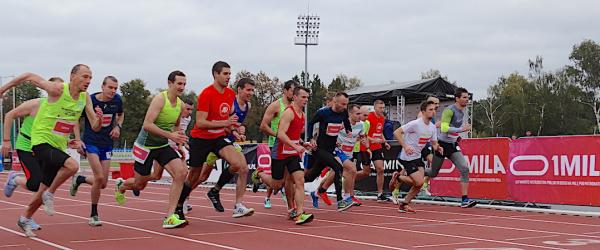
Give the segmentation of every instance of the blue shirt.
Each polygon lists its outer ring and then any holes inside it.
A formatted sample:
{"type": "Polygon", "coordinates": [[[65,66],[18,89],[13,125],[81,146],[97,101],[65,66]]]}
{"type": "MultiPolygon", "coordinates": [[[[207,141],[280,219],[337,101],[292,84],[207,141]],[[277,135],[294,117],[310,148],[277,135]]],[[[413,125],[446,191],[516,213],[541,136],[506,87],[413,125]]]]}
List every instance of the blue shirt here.
{"type": "MultiPolygon", "coordinates": [[[[231,115],[235,114],[238,118],[238,122],[236,126],[239,127],[244,121],[245,120],[250,108],[250,102],[246,102],[245,110],[242,110],[238,103],[237,99],[235,97],[234,100],[234,107],[233,112],[231,115]]],[[[233,142],[236,141],[235,135],[231,134],[227,137],[233,142]]]]}
{"type": "Polygon", "coordinates": [[[313,139],[313,129],[315,124],[318,124],[317,148],[333,153],[336,147],[337,139],[340,131],[344,129],[347,131],[352,131],[351,125],[348,118],[348,114],[346,111],[340,112],[334,112],[331,107],[327,107],[318,110],[313,118],[308,125],[308,140],[313,139]]]}
{"type": "Polygon", "coordinates": [[[102,108],[103,116],[101,124],[102,127],[100,131],[96,132],[92,130],[90,122],[85,114],[85,128],[83,138],[84,143],[93,145],[101,147],[113,147],[113,140],[109,134],[116,124],[115,125],[116,114],[123,113],[123,108],[121,96],[117,93],[111,100],[106,102],[100,101],[95,96],[101,93],[95,93],[90,95],[94,109],[98,107],[102,108]]]}

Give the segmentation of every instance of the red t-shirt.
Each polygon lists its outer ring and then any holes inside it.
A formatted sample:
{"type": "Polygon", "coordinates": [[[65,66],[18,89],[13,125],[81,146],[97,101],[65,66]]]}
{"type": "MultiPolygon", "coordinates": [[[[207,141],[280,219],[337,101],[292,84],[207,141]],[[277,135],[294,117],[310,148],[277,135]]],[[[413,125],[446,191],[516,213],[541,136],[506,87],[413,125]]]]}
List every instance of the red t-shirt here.
{"type": "MultiPolygon", "coordinates": [[[[294,113],[294,117],[291,122],[286,133],[286,134],[293,143],[298,144],[303,130],[305,125],[305,118],[303,113],[301,117],[295,112],[293,105],[289,105],[286,109],[291,109],[294,113]]],[[[299,156],[300,154],[291,146],[277,139],[277,147],[278,159],[285,159],[294,156],[299,156]]]]}
{"type": "MultiPolygon", "coordinates": [[[[379,138],[377,137],[383,138],[383,128],[385,121],[385,117],[383,116],[377,116],[375,112],[370,112],[368,116],[368,120],[370,124],[369,132],[368,133],[368,137],[375,138],[379,138]]],[[[382,144],[380,143],[372,143],[370,144],[370,148],[373,152],[373,150],[377,150],[382,148],[382,144]]]]}
{"type": "MultiPolygon", "coordinates": [[[[197,101],[197,112],[203,111],[208,113],[207,117],[207,121],[217,121],[228,120],[233,108],[233,101],[235,97],[235,92],[229,87],[224,88],[223,93],[220,93],[211,83],[211,85],[203,89],[199,95],[197,101]]],[[[202,129],[201,130],[196,124],[190,133],[193,138],[206,139],[214,139],[222,136],[226,136],[225,127],[220,128],[202,129]]]]}

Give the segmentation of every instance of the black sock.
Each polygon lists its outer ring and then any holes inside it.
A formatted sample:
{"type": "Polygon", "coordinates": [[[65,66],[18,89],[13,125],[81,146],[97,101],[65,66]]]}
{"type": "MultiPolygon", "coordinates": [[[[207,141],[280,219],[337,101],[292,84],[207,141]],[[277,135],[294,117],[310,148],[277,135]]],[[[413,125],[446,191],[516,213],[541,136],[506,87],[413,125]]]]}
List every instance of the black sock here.
{"type": "Polygon", "coordinates": [[[224,169],[220,176],[216,186],[215,185],[215,189],[218,191],[219,190],[227,184],[234,176],[234,174],[232,173],[230,173],[229,169],[224,169]]]}
{"type": "Polygon", "coordinates": [[[467,195],[463,195],[462,197],[462,201],[466,201],[468,199],[467,195]]]}
{"type": "Polygon", "coordinates": [[[84,176],[79,175],[76,179],[76,184],[79,185],[83,183],[86,183],[86,177],[84,176]]]}
{"type": "Polygon", "coordinates": [[[327,190],[321,187],[318,188],[318,193],[325,193],[327,190]]]}
{"type": "Polygon", "coordinates": [[[97,208],[97,204],[91,204],[91,213],[90,217],[96,216],[98,215],[97,208]]]}
{"type": "Polygon", "coordinates": [[[183,204],[190,194],[192,190],[192,189],[187,182],[184,182],[184,183],[178,202],[178,204],[183,204]]]}

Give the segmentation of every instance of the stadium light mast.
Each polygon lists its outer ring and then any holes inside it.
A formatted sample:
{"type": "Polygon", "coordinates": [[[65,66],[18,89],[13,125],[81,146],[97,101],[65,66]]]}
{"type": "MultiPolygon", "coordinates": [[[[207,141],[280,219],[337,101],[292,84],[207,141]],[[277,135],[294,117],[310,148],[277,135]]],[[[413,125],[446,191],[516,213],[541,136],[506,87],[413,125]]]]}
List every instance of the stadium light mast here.
{"type": "MultiPolygon", "coordinates": [[[[305,60],[304,79],[303,86],[310,89],[309,83],[308,62],[307,53],[308,55],[308,46],[314,46],[318,45],[319,33],[320,17],[316,15],[305,14],[307,15],[299,15],[297,21],[297,27],[296,36],[294,40],[294,45],[301,45],[305,47],[305,60]]],[[[307,108],[308,106],[307,104],[305,107],[305,115],[308,116],[307,108]]],[[[306,141],[307,137],[307,133],[305,133],[304,141],[306,141]]],[[[306,127],[308,124],[308,119],[306,119],[306,127]]]]}

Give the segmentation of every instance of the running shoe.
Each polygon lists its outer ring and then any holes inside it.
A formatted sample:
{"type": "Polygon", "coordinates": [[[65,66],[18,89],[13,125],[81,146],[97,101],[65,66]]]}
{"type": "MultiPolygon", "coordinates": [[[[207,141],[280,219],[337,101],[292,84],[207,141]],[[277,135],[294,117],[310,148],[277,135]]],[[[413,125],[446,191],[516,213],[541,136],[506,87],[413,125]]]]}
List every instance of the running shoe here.
{"type": "Polygon", "coordinates": [[[171,215],[164,219],[163,224],[163,228],[166,229],[170,229],[180,227],[185,225],[186,221],[179,218],[179,216],[175,214],[171,214],[171,215]]]}
{"type": "Polygon", "coordinates": [[[422,187],[421,190],[425,195],[430,196],[432,195],[430,191],[429,190],[430,187],[429,182],[425,182],[422,187]]]}
{"type": "Polygon", "coordinates": [[[31,223],[31,219],[28,219],[22,216],[21,215],[17,222],[17,224],[24,232],[27,237],[34,237],[37,236],[33,233],[31,223]]]}
{"type": "Polygon", "coordinates": [[[54,207],[54,194],[51,193],[47,191],[44,191],[42,195],[43,208],[47,215],[48,214],[50,216],[54,215],[55,212],[54,207]]]}
{"type": "Polygon", "coordinates": [[[337,211],[340,212],[344,211],[348,209],[354,205],[354,203],[351,198],[352,197],[348,197],[348,198],[341,200],[337,202],[337,211]]]}
{"type": "Polygon", "coordinates": [[[384,194],[379,194],[381,195],[377,196],[377,202],[387,202],[391,200],[384,194]]]}
{"type": "Polygon", "coordinates": [[[296,225],[300,225],[311,222],[314,218],[313,214],[303,213],[299,215],[295,218],[295,223],[296,225]]]}
{"type": "Polygon", "coordinates": [[[37,231],[35,230],[40,230],[42,229],[41,226],[34,221],[32,217],[30,220],[30,223],[32,230],[37,231]]]}
{"type": "Polygon", "coordinates": [[[16,172],[12,171],[11,171],[8,176],[7,181],[4,187],[4,195],[7,197],[11,197],[14,191],[17,187],[17,185],[15,181],[15,178],[18,176],[16,172]]]}
{"type": "Polygon", "coordinates": [[[188,200],[186,199],[183,204],[182,207],[182,213],[184,214],[188,214],[188,208],[187,210],[188,200]]]}
{"type": "Polygon", "coordinates": [[[77,175],[73,175],[70,187],[70,195],[75,197],[78,190],[79,184],[78,185],[77,180],[80,175],[76,174],[77,175]]]}
{"type": "Polygon", "coordinates": [[[186,199],[186,204],[184,205],[184,209],[188,210],[187,211],[186,214],[190,212],[191,210],[192,212],[193,207],[189,202],[188,204],[186,199]]]}
{"type": "Polygon", "coordinates": [[[361,206],[362,204],[362,203],[359,199],[354,196],[351,196],[351,198],[354,204],[354,206],[361,206]]]}
{"type": "Polygon", "coordinates": [[[252,216],[255,210],[252,208],[248,208],[243,205],[244,204],[239,204],[241,205],[238,205],[234,208],[232,217],[235,218],[237,218],[245,216],[252,216]]]}
{"type": "Polygon", "coordinates": [[[461,203],[461,208],[470,208],[475,206],[479,203],[477,201],[473,200],[471,200],[467,198],[468,199],[463,200],[461,203]]]}
{"type": "Polygon", "coordinates": [[[318,208],[319,204],[318,199],[318,195],[317,197],[316,191],[312,191],[311,193],[310,191],[310,195],[312,199],[312,204],[314,208],[318,208]]]}
{"type": "Polygon", "coordinates": [[[322,199],[325,204],[329,206],[333,204],[332,203],[328,196],[326,192],[322,193],[317,192],[317,195],[322,199]]]}
{"type": "Polygon", "coordinates": [[[270,209],[271,207],[271,200],[269,198],[265,198],[264,205],[265,208],[270,209]]]}
{"type": "Polygon", "coordinates": [[[176,208],[175,213],[178,217],[181,221],[182,220],[186,221],[187,224],[187,220],[186,220],[183,208],[176,208]]]}
{"type": "Polygon", "coordinates": [[[207,196],[211,202],[216,211],[220,212],[224,212],[224,209],[221,203],[220,199],[220,195],[218,191],[213,188],[211,188],[207,194],[207,196]]]}
{"type": "Polygon", "coordinates": [[[134,189],[133,188],[132,192],[134,195],[134,196],[138,197],[136,196],[140,196],[140,190],[134,189]]]}
{"type": "Polygon", "coordinates": [[[291,220],[295,220],[295,219],[298,215],[297,210],[293,208],[291,209],[289,209],[288,212],[288,218],[291,220]]]}
{"type": "Polygon", "coordinates": [[[416,213],[416,209],[415,211],[410,205],[405,203],[401,203],[399,206],[398,212],[399,211],[401,213],[416,213]]]}
{"type": "Polygon", "coordinates": [[[391,201],[396,205],[398,205],[400,201],[399,202],[400,192],[399,188],[395,188],[392,192],[391,201]]]}
{"type": "Polygon", "coordinates": [[[287,198],[284,188],[282,188],[280,189],[282,197],[282,198],[285,204],[286,202],[287,204],[287,198]]]}
{"type": "Polygon", "coordinates": [[[118,204],[120,205],[124,205],[125,201],[125,194],[120,192],[120,187],[123,185],[124,181],[122,178],[118,178],[116,181],[115,192],[115,198],[118,204]]]}
{"type": "Polygon", "coordinates": [[[100,220],[99,219],[98,215],[96,215],[91,217],[90,218],[88,224],[93,227],[102,226],[102,224],[100,220]]]}

